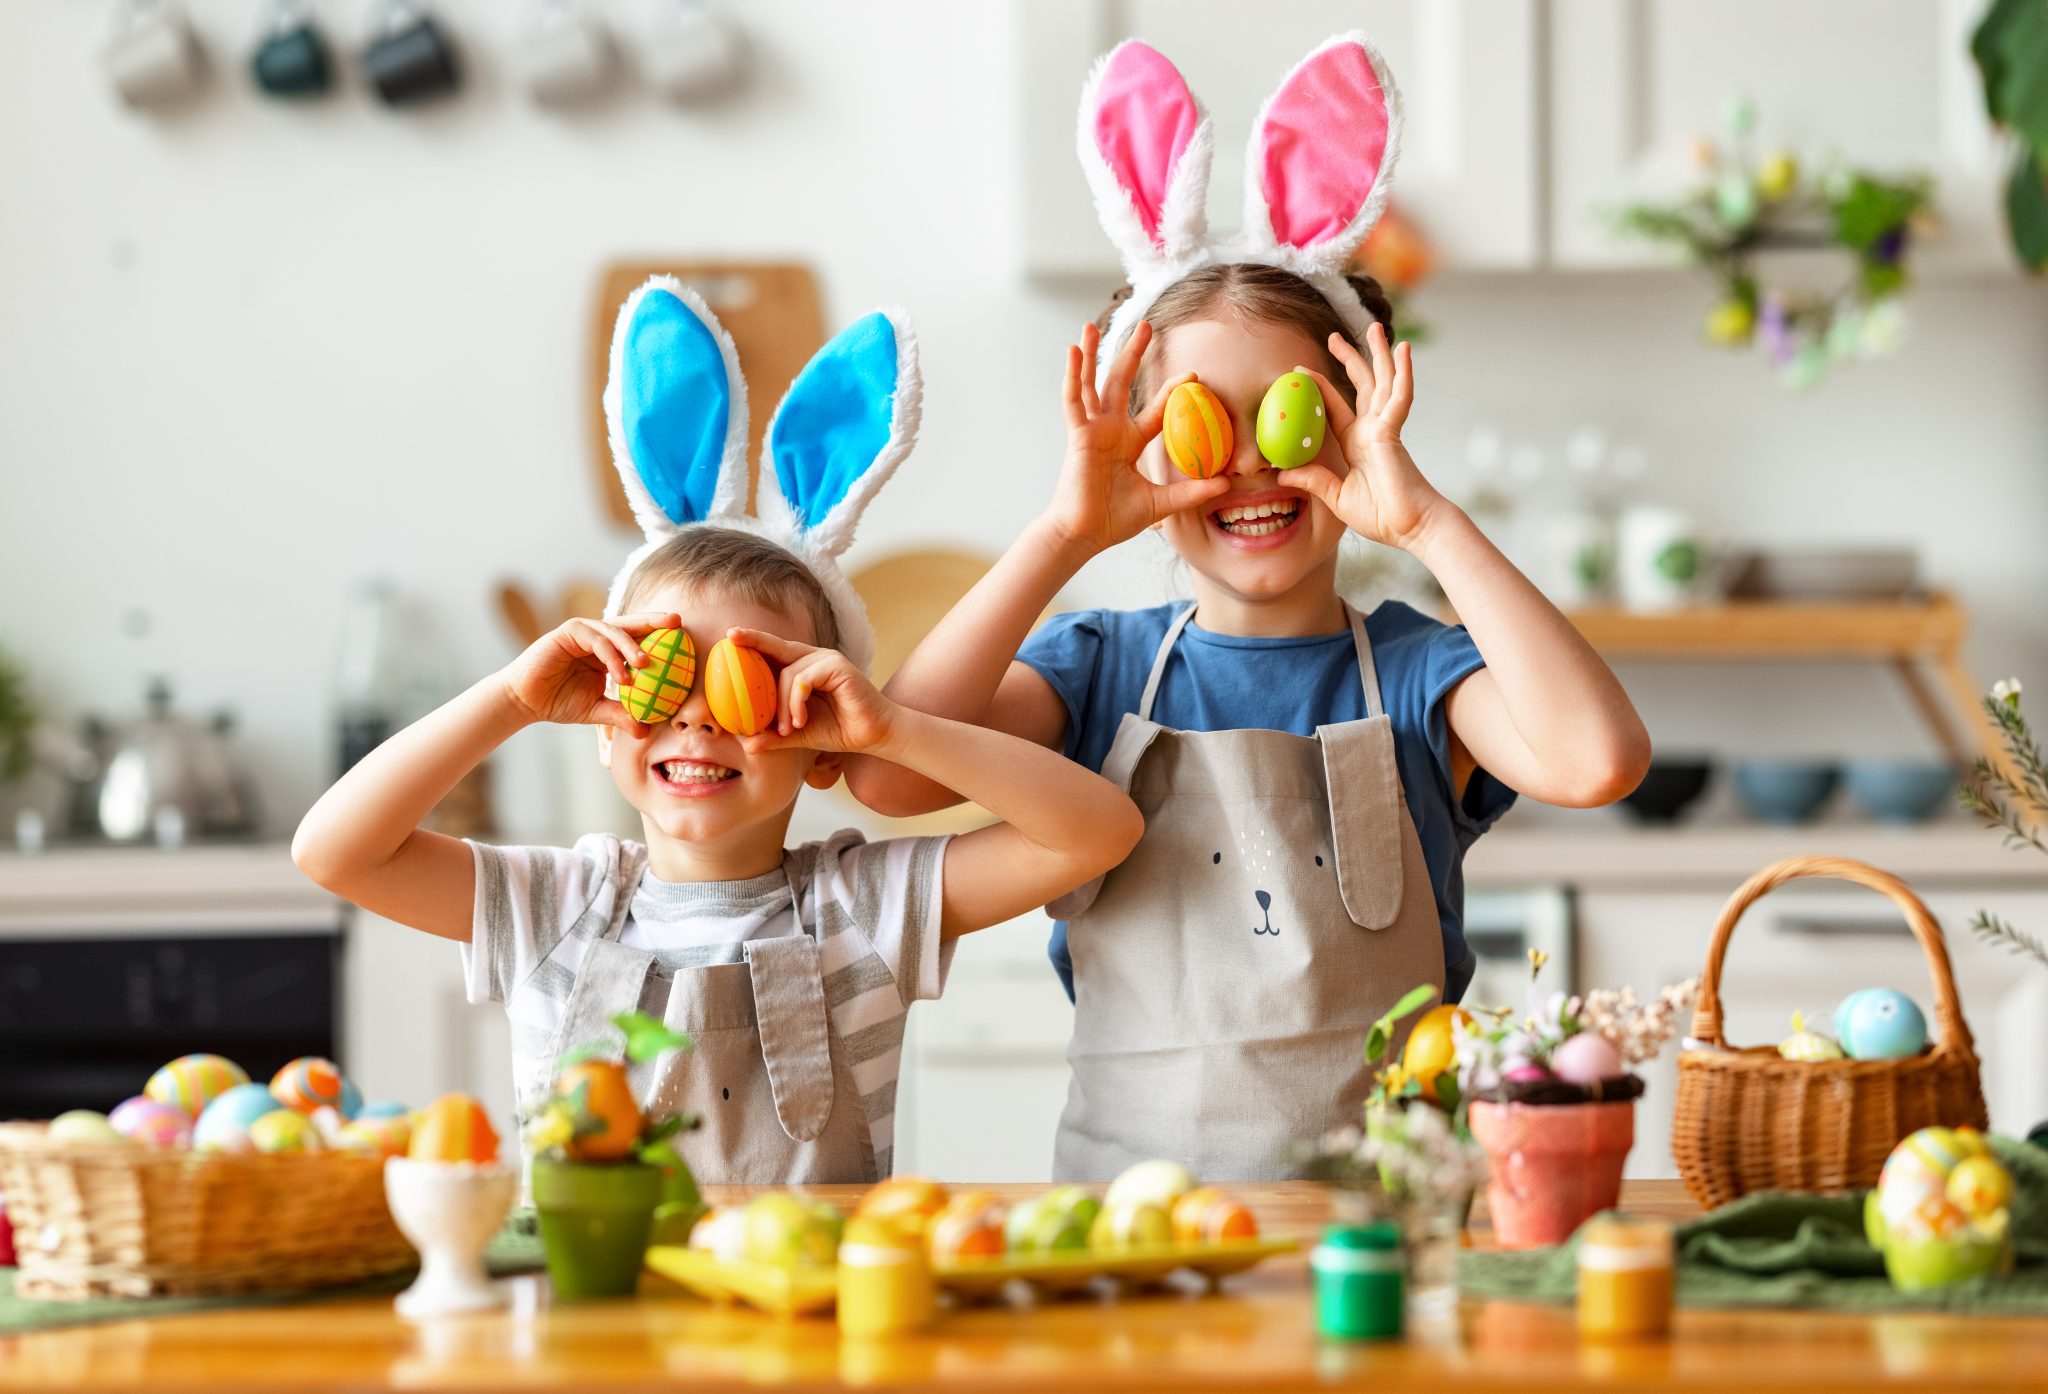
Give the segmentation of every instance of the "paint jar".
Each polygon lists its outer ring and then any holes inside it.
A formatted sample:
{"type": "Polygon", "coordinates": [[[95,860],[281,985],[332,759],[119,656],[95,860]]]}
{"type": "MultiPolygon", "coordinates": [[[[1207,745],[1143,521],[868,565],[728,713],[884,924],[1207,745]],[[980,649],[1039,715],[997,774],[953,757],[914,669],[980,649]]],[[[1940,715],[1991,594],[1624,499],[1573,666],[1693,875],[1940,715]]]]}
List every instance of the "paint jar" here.
{"type": "Polygon", "coordinates": [[[1402,1335],[1405,1303],[1405,1256],[1400,1228],[1389,1220],[1369,1224],[1331,1226],[1309,1258],[1315,1281],[1318,1330],[1323,1336],[1349,1340],[1396,1340],[1402,1335]]]}
{"type": "Polygon", "coordinates": [[[838,1324],[843,1334],[858,1337],[884,1336],[917,1330],[930,1324],[937,1314],[936,1289],[929,1260],[920,1237],[889,1221],[868,1217],[856,1217],[848,1222],[838,1253],[838,1324]]]}
{"type": "Polygon", "coordinates": [[[1605,1214],[1588,1221],[1581,1232],[1577,1258],[1578,1287],[1577,1304],[1579,1330],[1584,1339],[1621,1340],[1661,1337],[1668,1334],[1674,1302],[1675,1246],[1672,1227],[1662,1222],[1605,1214]]]}

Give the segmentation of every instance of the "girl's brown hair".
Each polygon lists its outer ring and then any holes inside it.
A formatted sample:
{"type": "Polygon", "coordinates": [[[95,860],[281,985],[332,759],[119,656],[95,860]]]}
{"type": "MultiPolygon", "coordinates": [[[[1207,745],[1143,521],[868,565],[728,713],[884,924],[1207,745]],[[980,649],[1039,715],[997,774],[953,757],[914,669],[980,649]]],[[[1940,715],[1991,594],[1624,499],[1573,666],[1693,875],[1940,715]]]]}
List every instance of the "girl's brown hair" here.
{"type": "MultiPolygon", "coordinates": [[[[1131,410],[1137,413],[1149,396],[1148,374],[1168,333],[1177,325],[1229,316],[1243,321],[1296,328],[1314,342],[1325,361],[1325,374],[1350,403],[1354,397],[1347,375],[1326,348],[1330,333],[1348,336],[1345,324],[1331,305],[1311,283],[1281,268],[1257,263],[1231,263],[1206,266],[1175,282],[1157,297],[1146,316],[1154,335],[1153,349],[1133,384],[1131,410]]],[[[1381,285],[1370,276],[1352,275],[1346,278],[1391,340],[1395,332],[1391,306],[1381,285]]],[[[1114,295],[1096,323],[1106,337],[1112,314],[1133,292],[1127,284],[1114,295]]]]}

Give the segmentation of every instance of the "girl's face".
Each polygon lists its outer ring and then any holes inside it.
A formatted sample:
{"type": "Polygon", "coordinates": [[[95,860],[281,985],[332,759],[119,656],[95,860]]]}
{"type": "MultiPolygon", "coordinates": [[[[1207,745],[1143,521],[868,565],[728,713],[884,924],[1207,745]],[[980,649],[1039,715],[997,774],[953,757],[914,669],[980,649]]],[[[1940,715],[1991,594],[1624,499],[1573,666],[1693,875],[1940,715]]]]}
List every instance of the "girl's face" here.
{"type": "MultiPolygon", "coordinates": [[[[1260,455],[1254,433],[1259,406],[1272,382],[1298,365],[1321,363],[1325,352],[1300,329],[1228,318],[1182,323],[1167,333],[1147,372],[1147,381],[1158,384],[1190,370],[1217,396],[1231,415],[1235,449],[1225,473],[1232,488],[1203,506],[1171,516],[1161,525],[1164,538],[1200,576],[1238,599],[1255,604],[1287,595],[1307,583],[1327,584],[1345,528],[1329,510],[1298,489],[1260,455]]],[[[1156,438],[1140,458],[1139,469],[1154,482],[1170,482],[1179,476],[1156,438]]],[[[1334,432],[1329,432],[1317,461],[1341,478],[1348,470],[1334,432]]]]}

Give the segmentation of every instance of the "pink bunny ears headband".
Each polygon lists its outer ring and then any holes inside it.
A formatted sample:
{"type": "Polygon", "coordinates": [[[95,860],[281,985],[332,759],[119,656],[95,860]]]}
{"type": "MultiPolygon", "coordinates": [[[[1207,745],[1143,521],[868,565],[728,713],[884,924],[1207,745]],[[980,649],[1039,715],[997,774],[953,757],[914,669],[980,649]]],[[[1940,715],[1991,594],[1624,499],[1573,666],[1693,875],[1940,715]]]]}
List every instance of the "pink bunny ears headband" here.
{"type": "Polygon", "coordinates": [[[1372,42],[1356,31],[1329,38],[1291,70],[1255,120],[1247,155],[1244,228],[1234,239],[1214,240],[1209,236],[1204,205],[1214,145],[1209,116],[1169,59],[1140,41],[1125,41],[1100,60],[1083,90],[1077,145],[1102,225],[1120,254],[1133,294],[1114,312],[1097,376],[1105,379],[1117,349],[1167,286],[1208,265],[1248,261],[1282,268],[1307,280],[1333,305],[1354,341],[1362,342],[1374,318],[1344,276],[1349,259],[1384,211],[1401,135],[1401,101],[1392,74],[1372,42]]]}

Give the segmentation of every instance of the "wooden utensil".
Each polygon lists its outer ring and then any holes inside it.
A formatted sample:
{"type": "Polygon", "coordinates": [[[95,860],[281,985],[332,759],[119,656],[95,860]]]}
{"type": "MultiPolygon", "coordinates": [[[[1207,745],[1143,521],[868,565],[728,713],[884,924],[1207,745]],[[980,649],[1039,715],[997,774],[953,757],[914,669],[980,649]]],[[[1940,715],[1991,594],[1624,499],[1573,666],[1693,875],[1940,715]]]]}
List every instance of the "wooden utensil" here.
{"type": "Polygon", "coordinates": [[[594,467],[609,516],[623,528],[638,531],[614,468],[601,399],[609,372],[611,342],[620,309],[632,291],[653,275],[673,275],[702,296],[731,336],[747,382],[749,406],[749,468],[755,468],[770,414],[793,379],[826,339],[816,280],[808,266],[786,263],[663,259],[614,262],[600,272],[592,323],[590,400],[594,467]]]}
{"type": "Polygon", "coordinates": [[[530,644],[552,627],[544,621],[531,595],[518,583],[507,581],[497,587],[497,599],[501,616],[522,646],[530,644]]]}
{"type": "Polygon", "coordinates": [[[602,618],[606,609],[607,593],[605,587],[585,580],[567,583],[562,591],[562,609],[564,618],[602,618]]]}

